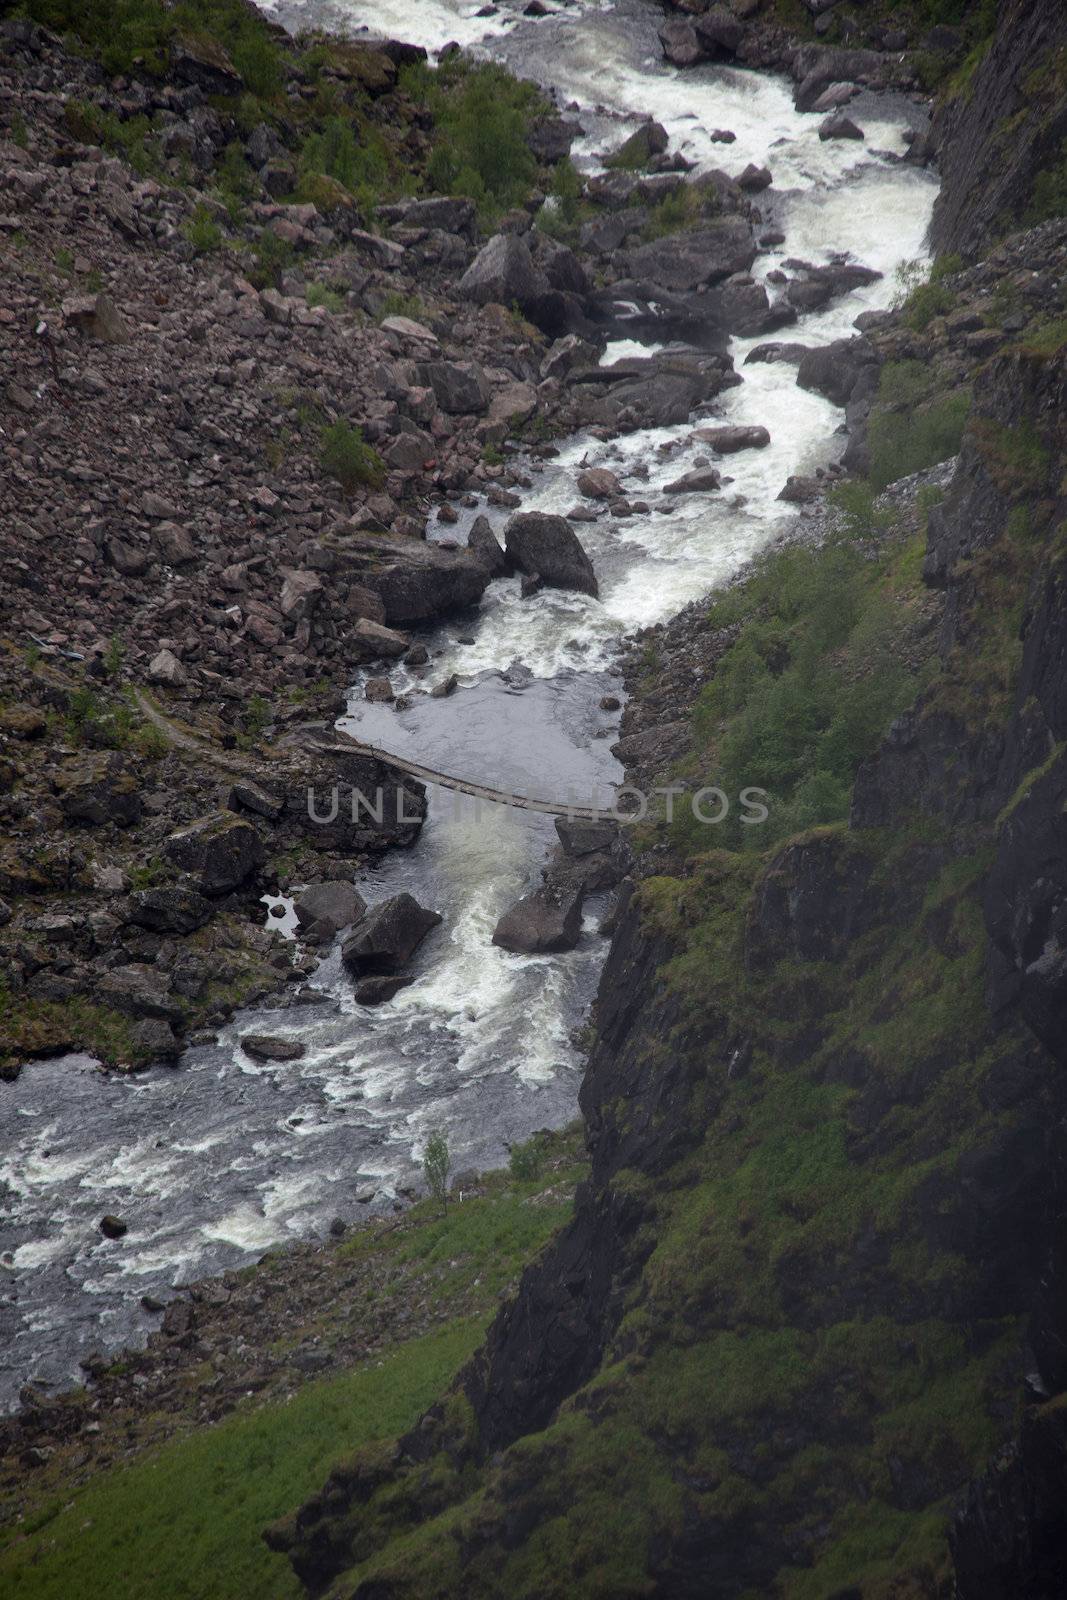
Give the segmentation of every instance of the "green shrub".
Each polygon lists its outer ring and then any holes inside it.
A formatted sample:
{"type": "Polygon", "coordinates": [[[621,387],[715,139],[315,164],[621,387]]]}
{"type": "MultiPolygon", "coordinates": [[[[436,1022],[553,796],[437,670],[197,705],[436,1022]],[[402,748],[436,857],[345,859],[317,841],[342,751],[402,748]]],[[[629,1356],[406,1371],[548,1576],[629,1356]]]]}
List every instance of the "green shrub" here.
{"type": "Polygon", "coordinates": [[[279,52],[263,19],[240,0],[178,0],[177,5],[164,0],[22,0],[25,13],[55,32],[73,37],[111,73],[129,73],[138,67],[157,76],[166,70],[170,44],[178,33],[217,41],[228,53],[254,95],[274,96],[281,82],[279,52]]]}
{"type": "Polygon", "coordinates": [[[360,485],[376,486],[381,483],[385,468],[380,456],[364,441],[361,430],[340,419],[323,431],[320,450],[320,462],[323,470],[338,481],[346,492],[350,492],[360,485]]]}
{"type": "Polygon", "coordinates": [[[970,406],[970,390],[962,389],[932,401],[916,409],[904,410],[873,410],[868,426],[868,437],[871,463],[870,480],[876,491],[899,479],[937,464],[958,453],[970,406]]]}
{"type": "Polygon", "coordinates": [[[232,47],[232,61],[251,93],[261,98],[269,99],[278,93],[282,80],[281,65],[278,50],[267,35],[249,31],[232,47]]]}
{"type": "Polygon", "coordinates": [[[259,192],[259,184],[245,156],[241,141],[233,140],[227,145],[216,170],[216,182],[233,221],[237,220],[244,203],[259,192]]]}
{"type": "Polygon", "coordinates": [[[849,538],[869,538],[889,527],[894,519],[892,510],[878,508],[875,503],[876,495],[870,484],[862,479],[853,479],[838,484],[829,492],[828,501],[842,512],[846,533],[849,538]]]}
{"type": "Polygon", "coordinates": [[[292,264],[296,255],[291,244],[265,227],[254,245],[256,264],[250,269],[249,278],[255,287],[262,288],[276,285],[283,270],[292,264]]]}
{"type": "Polygon", "coordinates": [[[955,304],[955,296],[943,285],[932,281],[921,285],[911,291],[903,308],[904,322],[915,331],[924,331],[935,317],[949,312],[955,304]]]}
{"type": "Polygon", "coordinates": [[[572,238],[582,214],[581,182],[578,172],[569,158],[565,158],[555,167],[547,201],[537,213],[536,226],[551,237],[563,240],[572,238]]]}
{"type": "MultiPolygon", "coordinates": [[[[368,218],[372,215],[376,201],[391,187],[388,149],[380,133],[370,125],[360,126],[340,115],[330,115],[322,128],[308,136],[300,154],[301,195],[319,205],[313,186],[315,176],[332,179],[355,197],[368,218]]],[[[329,200],[325,199],[322,209],[329,209],[329,200]]]]}
{"type": "Polygon", "coordinates": [[[668,194],[652,208],[649,219],[642,231],[642,237],[647,241],[669,236],[693,226],[698,219],[701,211],[700,202],[693,188],[683,185],[668,194]]]}
{"type": "Polygon", "coordinates": [[[193,247],[197,254],[205,254],[217,251],[221,248],[223,240],[222,230],[214,219],[208,207],[203,203],[199,203],[181,226],[181,234],[193,247]]]}
{"type": "Polygon", "coordinates": [[[262,695],[256,694],[251,697],[243,718],[244,734],[249,741],[254,742],[259,740],[273,719],[273,712],[269,702],[262,695]]]}
{"type": "Polygon", "coordinates": [[[887,601],[886,587],[900,558],[899,545],[889,545],[876,561],[854,537],[885,525],[865,485],[841,486],[837,496],[849,523],[848,534],[816,550],[788,547],[759,560],[745,581],[727,592],[710,610],[710,626],[740,628],[694,706],[693,749],[700,770],[731,799],[732,809],[726,821],[712,830],[694,821],[687,805],[678,809],[671,836],[685,848],[705,850],[717,846],[763,849],[775,840],[815,825],[845,818],[856,770],[890,723],[914,698],[920,677],[896,647],[907,611],[887,601]],[[745,787],[763,787],[770,796],[770,818],[758,827],[741,823],[736,798],[745,787]]]}
{"type": "Polygon", "coordinates": [[[345,303],[343,294],[318,281],[308,283],[305,293],[306,302],[310,308],[323,307],[334,313],[338,313],[344,310],[345,303]]]}
{"type": "Polygon", "coordinates": [[[1067,213],[1067,138],[1061,144],[1057,160],[1040,171],[1034,181],[1031,191],[1029,204],[1023,214],[1023,221],[1030,226],[1067,213]]]}
{"type": "Polygon", "coordinates": [[[391,316],[404,316],[416,321],[424,321],[427,315],[426,307],[418,294],[406,295],[392,289],[385,296],[376,318],[379,323],[391,316]]]}
{"type": "Polygon", "coordinates": [[[423,1172],[431,1197],[445,1209],[447,1203],[451,1160],[446,1136],[436,1131],[428,1140],[423,1155],[423,1172]]]}
{"type": "Polygon", "coordinates": [[[65,120],[74,135],[85,142],[99,144],[122,158],[142,177],[159,177],[165,171],[152,124],[146,116],[138,115],[124,120],[90,102],[75,98],[69,101],[64,111],[65,120]]]}
{"type": "Polygon", "coordinates": [[[509,1170],[512,1177],[518,1182],[534,1182],[542,1176],[545,1160],[545,1148],[543,1139],[539,1135],[535,1135],[528,1140],[511,1147],[509,1153],[509,1170]]]}
{"type": "Polygon", "coordinates": [[[474,199],[482,212],[490,215],[522,203],[527,198],[537,173],[537,165],[527,142],[527,132],[532,112],[540,106],[540,97],[533,85],[520,82],[496,64],[472,65],[463,61],[441,67],[437,83],[425,89],[437,126],[437,137],[427,170],[429,187],[441,192],[462,194],[474,199]]]}

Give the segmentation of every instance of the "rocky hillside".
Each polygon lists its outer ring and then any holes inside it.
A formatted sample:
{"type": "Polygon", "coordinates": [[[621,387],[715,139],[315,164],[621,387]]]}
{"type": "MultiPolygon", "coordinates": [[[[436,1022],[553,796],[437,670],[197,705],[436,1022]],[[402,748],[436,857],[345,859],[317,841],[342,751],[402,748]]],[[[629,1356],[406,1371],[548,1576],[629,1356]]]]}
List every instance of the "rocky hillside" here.
{"type": "Polygon", "coordinates": [[[406,785],[411,823],[321,828],[302,815],[308,786],[400,792],[394,774],[311,750],[306,729],[337,714],[356,667],[401,658],[441,693],[418,628],[473,606],[505,558],[491,532],[470,548],[425,537],[429,516],[448,527],[462,504],[513,507],[530,479],[513,458],[553,454],[552,433],[682,419],[736,379],[724,347],[727,328],[777,328],[765,291],[743,276],[758,251],[759,208],[726,173],[690,184],[657,140],[583,193],[566,154],[578,130],[529,85],[454,53],[431,75],[421,51],[401,44],[353,45],[313,35],[294,42],[239,0],[105,8],[40,0],[0,24],[0,225],[4,243],[3,353],[0,710],[0,993],[0,1070],[46,1052],[84,1045],[116,1067],[163,1059],[245,999],[297,993],[314,962],[263,931],[261,893],[282,883],[350,879],[354,865],[417,835],[422,796],[406,785]],[[671,304],[677,326],[704,329],[701,349],[600,369],[597,360],[621,292],[671,304]]]}

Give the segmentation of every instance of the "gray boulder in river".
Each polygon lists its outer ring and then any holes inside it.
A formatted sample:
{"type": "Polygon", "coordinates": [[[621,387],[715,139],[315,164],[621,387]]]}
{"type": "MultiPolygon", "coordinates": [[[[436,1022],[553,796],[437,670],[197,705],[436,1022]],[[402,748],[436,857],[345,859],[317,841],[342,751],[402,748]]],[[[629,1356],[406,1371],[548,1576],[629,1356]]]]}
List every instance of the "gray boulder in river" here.
{"type": "Polygon", "coordinates": [[[505,529],[505,549],[508,560],[523,573],[539,575],[544,584],[598,596],[598,585],[592,563],[566,519],[561,516],[530,511],[513,516],[505,529]]]}
{"type": "Polygon", "coordinates": [[[442,919],[439,914],[422,906],[406,891],[372,907],[342,944],[342,961],[349,971],[358,976],[369,974],[394,974],[405,965],[428,934],[442,919]]]}

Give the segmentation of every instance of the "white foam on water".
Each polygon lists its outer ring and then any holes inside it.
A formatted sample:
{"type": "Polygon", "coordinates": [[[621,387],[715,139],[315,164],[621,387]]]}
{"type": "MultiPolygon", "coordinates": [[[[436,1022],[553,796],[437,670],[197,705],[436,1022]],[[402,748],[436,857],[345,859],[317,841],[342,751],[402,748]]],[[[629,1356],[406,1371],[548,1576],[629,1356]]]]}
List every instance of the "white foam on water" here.
{"type": "Polygon", "coordinates": [[[619,361],[648,357],[665,349],[665,344],[652,342],[644,343],[629,339],[617,339],[607,342],[599,362],[600,366],[610,366],[619,361]]]}
{"type": "MultiPolygon", "coordinates": [[[[399,0],[336,0],[331,9],[331,17],[352,31],[366,29],[375,36],[398,39],[423,46],[433,54],[452,41],[467,47],[491,41],[515,23],[515,13],[502,10],[494,17],[478,16],[484,0],[399,0]]],[[[284,14],[287,25],[321,26],[322,6],[314,0],[261,0],[261,10],[284,14]]]]}

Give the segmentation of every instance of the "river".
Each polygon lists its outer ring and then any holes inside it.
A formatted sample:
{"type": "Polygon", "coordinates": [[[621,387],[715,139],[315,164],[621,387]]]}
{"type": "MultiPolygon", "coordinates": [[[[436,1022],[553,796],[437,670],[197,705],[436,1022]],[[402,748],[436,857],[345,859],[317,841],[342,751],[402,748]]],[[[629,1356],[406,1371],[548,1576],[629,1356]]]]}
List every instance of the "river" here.
{"type": "MultiPolygon", "coordinates": [[[[392,856],[360,886],[371,901],[408,889],[444,919],[418,956],[417,982],[375,1011],[355,1007],[335,950],[313,977],[323,1003],[255,1017],[256,1031],[297,1032],[308,1051],[298,1065],[252,1064],[237,1044],[250,1019],[238,1016],[213,1045],[187,1050],[179,1066],[124,1078],[105,1075],[85,1056],[35,1064],[0,1096],[0,1196],[7,1214],[0,1268],[0,1408],[30,1379],[69,1383],[83,1354],[141,1342],[158,1320],[141,1309],[140,1298],[256,1258],[269,1244],[321,1234],[333,1219],[394,1202],[397,1187],[413,1183],[427,1133],[445,1130],[457,1169],[501,1164],[507,1143],[574,1118],[582,1060],[573,1038],[592,997],[606,946],[595,930],[604,905],[590,901],[582,941],[571,955],[526,958],[493,949],[489,938],[498,915],[538,874],[554,832],[548,818],[477,804],[431,788],[429,820],[415,849],[392,856]],[[122,1241],[104,1240],[97,1225],[103,1212],[119,1212],[130,1227],[122,1241]]],[[[368,705],[356,680],[345,724],[362,739],[509,790],[607,798],[622,772],[610,751],[618,717],[599,708],[603,696],[621,692],[616,667],[620,639],[636,628],[665,619],[734,572],[797,512],[775,498],[787,476],[831,461],[843,447],[840,410],[797,387],[791,365],[742,365],[751,341],[734,339],[731,353],[745,380],[716,403],[722,421],[765,424],[773,443],[728,459],[733,483],[721,497],[685,496],[667,513],[578,527],[600,579],[600,601],[553,590],[522,601],[516,578],[494,581],[475,616],[427,635],[437,678],[456,671],[461,687],[448,699],[415,698],[407,710],[368,705]]],[[[843,297],[782,336],[812,344],[850,335],[859,312],[890,303],[897,264],[921,256],[937,180],[898,161],[910,108],[901,100],[863,95],[849,110],[866,132],[866,142],[818,141],[819,116],[796,113],[786,80],[713,66],[679,72],[662,61],[656,34],[663,13],[653,0],[580,0],[536,21],[508,12],[484,19],[467,0],[280,0],[268,9],[287,25],[366,26],[437,49],[451,39],[484,50],[555,90],[561,107],[575,101],[585,133],[573,155],[587,170],[651,113],[690,160],[736,173],[750,161],[771,166],[775,187],[759,201],[787,242],[756,260],[761,278],[789,255],[821,263],[838,251],[884,272],[882,281],[843,297]],[[736,143],[712,144],[711,129],[732,128],[736,143]]],[[[634,496],[653,502],[660,485],[685,470],[692,447],[660,451],[691,431],[685,426],[641,431],[606,443],[578,436],[551,463],[529,462],[524,508],[563,511],[574,503],[577,463],[609,466],[634,496]],[[636,467],[648,468],[648,481],[625,478],[636,467]]],[[[499,530],[509,513],[488,513],[499,530]]]]}

